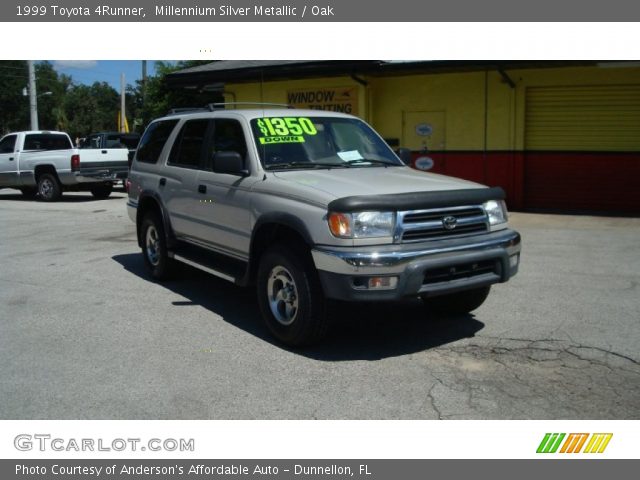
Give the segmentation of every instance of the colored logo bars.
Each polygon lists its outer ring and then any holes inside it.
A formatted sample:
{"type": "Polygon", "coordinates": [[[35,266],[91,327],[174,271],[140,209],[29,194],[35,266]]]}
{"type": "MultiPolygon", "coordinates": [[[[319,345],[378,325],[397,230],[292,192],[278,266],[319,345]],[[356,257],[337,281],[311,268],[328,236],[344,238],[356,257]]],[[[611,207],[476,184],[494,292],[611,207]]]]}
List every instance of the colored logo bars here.
{"type": "Polygon", "coordinates": [[[546,433],[535,453],[603,453],[613,435],[612,433],[570,433],[568,436],[564,433],[546,433]]]}

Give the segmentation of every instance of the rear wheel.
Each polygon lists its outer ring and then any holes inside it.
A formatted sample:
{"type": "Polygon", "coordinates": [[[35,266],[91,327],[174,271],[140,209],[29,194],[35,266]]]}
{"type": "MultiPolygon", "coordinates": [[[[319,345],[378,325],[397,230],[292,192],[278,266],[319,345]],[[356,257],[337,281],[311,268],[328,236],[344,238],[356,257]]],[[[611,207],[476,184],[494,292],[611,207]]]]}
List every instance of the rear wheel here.
{"type": "Polygon", "coordinates": [[[325,301],[316,271],[308,255],[301,249],[278,245],[271,248],[262,256],[258,271],[257,281],[258,301],[262,315],[268,328],[279,340],[288,345],[295,346],[309,345],[318,341],[325,335],[327,328],[325,301]]]}
{"type": "Polygon", "coordinates": [[[110,183],[106,184],[102,184],[90,187],[90,190],[93,196],[97,199],[105,199],[109,197],[113,189],[113,184],[110,183]]]}
{"type": "Polygon", "coordinates": [[[427,309],[434,312],[447,315],[460,314],[468,313],[480,307],[488,297],[491,286],[483,287],[435,297],[423,297],[423,301],[427,309]]]}
{"type": "Polygon", "coordinates": [[[59,200],[62,195],[62,188],[56,176],[50,173],[43,173],[38,177],[37,188],[39,199],[46,202],[51,202],[59,200]]]}
{"type": "Polygon", "coordinates": [[[152,213],[148,213],[144,218],[141,224],[142,252],[145,264],[152,277],[158,280],[165,280],[171,277],[174,264],[172,259],[168,257],[166,239],[162,222],[158,214],[152,213]]]}

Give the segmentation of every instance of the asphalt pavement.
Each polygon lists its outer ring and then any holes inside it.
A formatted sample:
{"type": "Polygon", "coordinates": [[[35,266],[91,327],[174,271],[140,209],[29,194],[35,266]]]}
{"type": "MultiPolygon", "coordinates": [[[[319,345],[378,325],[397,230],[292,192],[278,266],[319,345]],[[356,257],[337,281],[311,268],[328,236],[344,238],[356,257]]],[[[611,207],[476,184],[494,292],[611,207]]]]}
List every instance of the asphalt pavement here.
{"type": "Polygon", "coordinates": [[[495,286],[487,302],[472,315],[444,318],[427,313],[419,301],[385,305],[341,305],[333,311],[333,326],[325,343],[306,350],[290,350],[274,341],[260,319],[254,289],[238,287],[186,266],[177,279],[160,285],[147,276],[135,237],[135,228],[126,214],[124,192],[99,201],[84,193],[66,193],[61,202],[49,204],[25,199],[15,190],[1,190],[0,203],[0,419],[639,419],[640,411],[640,219],[512,213],[511,224],[524,236],[520,273],[509,283],[495,286]]]}

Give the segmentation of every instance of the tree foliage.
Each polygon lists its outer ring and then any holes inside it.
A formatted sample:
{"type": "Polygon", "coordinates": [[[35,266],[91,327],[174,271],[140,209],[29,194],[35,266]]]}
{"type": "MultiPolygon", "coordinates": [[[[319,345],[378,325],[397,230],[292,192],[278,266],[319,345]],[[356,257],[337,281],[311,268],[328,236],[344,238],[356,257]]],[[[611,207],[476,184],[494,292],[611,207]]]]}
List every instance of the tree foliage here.
{"type": "Polygon", "coordinates": [[[0,133],[3,134],[11,131],[24,129],[29,126],[29,109],[28,98],[23,96],[23,89],[27,86],[28,78],[27,62],[23,61],[2,61],[0,64],[0,94],[0,133]]]}
{"type": "Polygon", "coordinates": [[[222,101],[222,97],[218,94],[193,90],[169,88],[166,81],[166,75],[176,71],[208,63],[210,61],[181,61],[173,63],[157,61],[155,63],[156,75],[148,77],[145,89],[140,81],[136,82],[136,87],[130,90],[135,111],[140,123],[145,126],[155,118],[166,115],[171,108],[201,107],[210,103],[222,101]]]}
{"type": "MultiPolygon", "coordinates": [[[[76,83],[71,76],[58,73],[50,62],[38,62],[35,69],[38,99],[38,116],[40,129],[67,131],[73,139],[99,131],[117,130],[120,105],[120,94],[106,82],[96,82],[91,85],[76,83]]],[[[141,133],[150,121],[167,113],[171,108],[186,107],[197,107],[222,100],[220,96],[209,92],[169,88],[165,80],[166,75],[178,70],[209,62],[195,61],[175,62],[155,62],[155,74],[147,77],[146,86],[140,80],[133,85],[128,85],[126,91],[126,111],[130,130],[141,133]]],[[[28,86],[28,69],[26,61],[0,61],[0,116],[0,134],[30,129],[29,97],[22,94],[28,86]]]]}

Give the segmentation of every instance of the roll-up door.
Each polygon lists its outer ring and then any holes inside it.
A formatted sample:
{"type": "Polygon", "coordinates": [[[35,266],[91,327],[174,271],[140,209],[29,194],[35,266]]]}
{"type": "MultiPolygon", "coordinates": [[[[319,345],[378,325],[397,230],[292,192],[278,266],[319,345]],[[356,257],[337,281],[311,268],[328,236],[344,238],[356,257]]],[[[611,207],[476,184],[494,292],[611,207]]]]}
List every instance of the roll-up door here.
{"type": "Polygon", "coordinates": [[[529,87],[526,92],[525,132],[524,201],[527,208],[583,210],[640,213],[640,85],[608,85],[604,86],[542,87],[529,87]]]}

